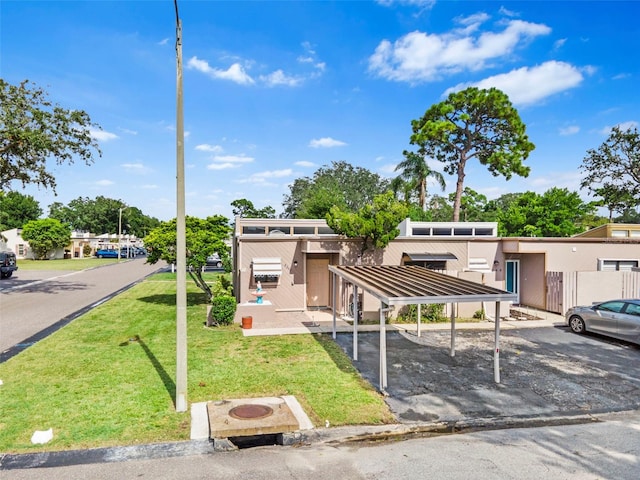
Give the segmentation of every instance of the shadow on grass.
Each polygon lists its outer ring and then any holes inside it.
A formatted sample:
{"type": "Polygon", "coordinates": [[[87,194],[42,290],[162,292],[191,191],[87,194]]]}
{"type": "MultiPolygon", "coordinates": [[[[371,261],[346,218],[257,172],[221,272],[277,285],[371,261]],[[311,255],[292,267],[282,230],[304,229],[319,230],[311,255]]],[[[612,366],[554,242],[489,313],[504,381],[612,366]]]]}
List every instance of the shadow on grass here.
{"type": "Polygon", "coordinates": [[[119,345],[122,346],[126,346],[132,343],[138,343],[142,348],[158,374],[162,382],[170,396],[175,406],[176,402],[176,385],[174,381],[164,368],[157,358],[138,334],[126,341],[119,345]]]}
{"type": "MultiPolygon", "coordinates": [[[[176,294],[157,294],[138,298],[138,300],[143,302],[155,304],[159,305],[176,306],[176,294]]],[[[187,304],[190,305],[207,304],[206,297],[205,293],[195,292],[188,292],[187,295],[187,304]]]]}

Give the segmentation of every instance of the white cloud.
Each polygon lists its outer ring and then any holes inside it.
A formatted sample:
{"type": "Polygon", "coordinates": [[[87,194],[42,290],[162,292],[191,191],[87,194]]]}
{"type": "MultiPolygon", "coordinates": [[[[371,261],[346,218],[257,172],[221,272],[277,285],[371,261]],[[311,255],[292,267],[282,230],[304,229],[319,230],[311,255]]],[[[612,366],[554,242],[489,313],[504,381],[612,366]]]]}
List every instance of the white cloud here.
{"type": "Polygon", "coordinates": [[[150,169],[143,164],[141,163],[127,163],[119,165],[123,168],[128,172],[133,173],[140,174],[144,174],[150,171],[150,169]]]}
{"type": "Polygon", "coordinates": [[[281,85],[293,87],[302,84],[302,79],[298,77],[289,76],[284,73],[281,69],[275,71],[268,75],[262,75],[258,78],[268,86],[276,86],[281,85]]]}
{"type": "Polygon", "coordinates": [[[423,8],[429,8],[436,4],[436,0],[377,0],[377,3],[383,6],[391,6],[395,4],[404,5],[415,6],[423,8]]]}
{"type": "Polygon", "coordinates": [[[102,187],[109,186],[113,185],[114,183],[113,181],[104,179],[103,180],[99,180],[95,182],[95,185],[102,187]]]}
{"type": "Polygon", "coordinates": [[[575,125],[571,125],[566,127],[560,128],[559,133],[562,136],[567,136],[576,134],[580,131],[580,127],[575,125]]]}
{"type": "Polygon", "coordinates": [[[213,162],[230,163],[235,163],[233,164],[242,163],[250,163],[254,161],[254,157],[250,157],[243,155],[217,155],[213,157],[213,162]]]}
{"type": "Polygon", "coordinates": [[[395,170],[397,164],[387,164],[379,167],[378,170],[382,173],[386,175],[398,176],[395,170]]]}
{"type": "Polygon", "coordinates": [[[578,86],[584,78],[578,68],[567,63],[555,61],[550,61],[536,67],[523,67],[504,74],[489,77],[473,84],[460,84],[447,90],[445,95],[455,91],[459,91],[471,85],[483,89],[495,87],[506,93],[514,105],[527,105],[535,103],[549,96],[578,86]]]}
{"type": "Polygon", "coordinates": [[[169,41],[169,37],[165,38],[158,42],[158,45],[167,45],[169,41]]]}
{"type": "Polygon", "coordinates": [[[130,129],[119,127],[119,130],[125,134],[134,135],[134,136],[138,134],[138,132],[130,129]]]}
{"type": "Polygon", "coordinates": [[[213,153],[220,153],[224,152],[222,147],[218,145],[200,144],[195,147],[195,150],[213,153]]]}
{"type": "MultiPolygon", "coordinates": [[[[622,122],[616,125],[615,126],[619,128],[622,132],[633,129],[638,128],[639,124],[635,121],[625,121],[627,122],[622,122]]],[[[611,133],[613,126],[607,126],[602,129],[598,132],[604,135],[608,135],[611,133]]]]}
{"type": "Polygon", "coordinates": [[[310,147],[315,148],[327,148],[343,146],[347,145],[347,143],[334,139],[330,137],[325,137],[318,139],[312,139],[309,144],[310,147]]]}
{"type": "Polygon", "coordinates": [[[486,18],[483,14],[460,20],[465,28],[442,34],[430,34],[418,31],[411,32],[392,43],[388,40],[382,40],[369,60],[369,71],[389,80],[414,83],[438,80],[443,77],[466,70],[473,71],[484,69],[491,60],[509,55],[521,44],[541,35],[548,35],[552,30],[545,25],[510,19],[502,31],[496,32],[484,32],[476,36],[472,34],[486,18]]]}
{"type": "Polygon", "coordinates": [[[316,165],[312,162],[308,161],[298,161],[294,163],[297,166],[310,168],[315,166],[316,165]]]}
{"type": "Polygon", "coordinates": [[[229,80],[242,85],[248,85],[256,83],[246,72],[242,66],[238,63],[235,63],[226,70],[217,69],[210,66],[207,61],[201,60],[194,56],[187,63],[187,68],[194,69],[206,74],[212,78],[216,79],[229,80]]]}
{"type": "Polygon", "coordinates": [[[241,166],[238,164],[228,162],[226,163],[213,163],[208,165],[206,169],[213,170],[223,170],[233,168],[237,168],[241,166]]]}
{"type": "Polygon", "coordinates": [[[99,141],[108,141],[120,138],[118,136],[118,135],[102,130],[98,130],[90,129],[90,136],[99,141]]]}
{"type": "Polygon", "coordinates": [[[265,185],[275,185],[274,183],[268,182],[268,180],[277,178],[290,177],[293,173],[292,169],[283,169],[281,170],[277,170],[267,171],[255,173],[250,176],[239,181],[239,183],[251,183],[265,185]]]}

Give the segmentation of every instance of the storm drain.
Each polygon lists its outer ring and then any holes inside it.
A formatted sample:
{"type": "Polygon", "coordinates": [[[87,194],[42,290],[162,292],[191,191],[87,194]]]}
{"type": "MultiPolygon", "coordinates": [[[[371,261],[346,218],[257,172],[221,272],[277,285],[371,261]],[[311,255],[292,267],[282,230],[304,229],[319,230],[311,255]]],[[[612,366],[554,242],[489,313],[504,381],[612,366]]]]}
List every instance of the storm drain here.
{"type": "Polygon", "coordinates": [[[263,445],[286,444],[295,443],[286,440],[301,429],[300,423],[285,400],[280,397],[265,398],[232,400],[225,400],[207,403],[207,409],[209,420],[210,437],[216,446],[230,442],[234,445],[221,449],[244,448],[263,445]]]}

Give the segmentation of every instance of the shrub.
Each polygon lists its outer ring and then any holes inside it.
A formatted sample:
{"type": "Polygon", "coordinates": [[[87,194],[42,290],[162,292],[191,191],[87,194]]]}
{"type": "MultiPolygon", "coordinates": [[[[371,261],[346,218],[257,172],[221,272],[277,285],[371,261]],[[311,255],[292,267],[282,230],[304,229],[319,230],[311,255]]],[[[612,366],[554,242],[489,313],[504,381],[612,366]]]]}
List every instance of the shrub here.
{"type": "Polygon", "coordinates": [[[230,279],[228,275],[219,275],[213,285],[212,292],[214,297],[221,296],[233,296],[233,287],[230,279]]]}
{"type": "MultiPolygon", "coordinates": [[[[439,322],[447,320],[443,317],[444,309],[444,304],[429,304],[421,306],[421,321],[428,322],[439,322]]],[[[417,305],[405,305],[400,311],[398,315],[398,321],[405,323],[417,323],[417,305]]]]}
{"type": "Polygon", "coordinates": [[[88,257],[91,256],[92,251],[92,247],[88,244],[85,244],[83,247],[83,255],[84,257],[88,257]]]}
{"type": "Polygon", "coordinates": [[[234,297],[227,295],[219,295],[213,298],[211,315],[215,325],[232,325],[237,305],[234,297]]]}

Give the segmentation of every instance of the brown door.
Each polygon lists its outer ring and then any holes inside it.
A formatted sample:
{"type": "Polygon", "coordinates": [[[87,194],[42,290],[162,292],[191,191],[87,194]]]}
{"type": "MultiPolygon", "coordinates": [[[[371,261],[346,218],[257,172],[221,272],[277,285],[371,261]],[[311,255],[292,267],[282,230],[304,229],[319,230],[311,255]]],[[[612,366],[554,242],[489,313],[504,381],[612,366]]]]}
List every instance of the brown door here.
{"type": "Polygon", "coordinates": [[[330,273],[328,269],[329,263],[329,258],[311,258],[307,257],[307,307],[329,307],[329,301],[330,273]]]}

